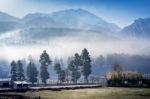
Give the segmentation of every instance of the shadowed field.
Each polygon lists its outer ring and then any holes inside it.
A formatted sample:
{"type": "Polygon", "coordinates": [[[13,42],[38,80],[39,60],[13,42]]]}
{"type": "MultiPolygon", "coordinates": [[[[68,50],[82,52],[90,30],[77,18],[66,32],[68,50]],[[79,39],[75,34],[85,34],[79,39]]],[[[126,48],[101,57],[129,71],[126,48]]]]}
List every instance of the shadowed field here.
{"type": "Polygon", "coordinates": [[[85,89],[70,90],[54,91],[45,90],[41,91],[30,91],[23,93],[12,93],[14,92],[8,93],[1,93],[2,96],[2,94],[5,95],[3,94],[12,95],[10,96],[15,95],[19,95],[32,98],[39,97],[39,96],[43,99],[43,98],[46,99],[150,99],[150,89],[148,88],[120,88],[104,87],[106,88],[101,88],[85,89]]]}

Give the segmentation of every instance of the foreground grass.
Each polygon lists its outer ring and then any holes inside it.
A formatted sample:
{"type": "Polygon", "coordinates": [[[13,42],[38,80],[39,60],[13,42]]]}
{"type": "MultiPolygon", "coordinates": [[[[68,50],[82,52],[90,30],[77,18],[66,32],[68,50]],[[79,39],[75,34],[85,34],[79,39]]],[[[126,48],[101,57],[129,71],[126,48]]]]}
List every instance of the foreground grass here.
{"type": "Polygon", "coordinates": [[[36,97],[40,96],[43,99],[43,98],[46,99],[150,99],[150,89],[146,88],[118,88],[107,87],[103,88],[87,89],[70,90],[54,91],[45,90],[41,91],[32,91],[31,93],[31,91],[24,93],[6,93],[9,94],[14,94],[26,96],[32,97],[36,97]]]}

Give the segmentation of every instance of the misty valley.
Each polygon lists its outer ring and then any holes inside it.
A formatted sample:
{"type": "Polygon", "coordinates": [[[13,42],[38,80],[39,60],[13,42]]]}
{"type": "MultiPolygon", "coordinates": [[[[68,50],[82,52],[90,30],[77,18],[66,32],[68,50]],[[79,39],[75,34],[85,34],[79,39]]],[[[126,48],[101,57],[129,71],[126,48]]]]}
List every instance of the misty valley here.
{"type": "MultiPolygon", "coordinates": [[[[28,57],[31,56],[33,57],[38,67],[40,66],[38,62],[40,54],[43,50],[47,50],[51,57],[54,61],[55,58],[62,59],[64,63],[63,68],[67,68],[67,63],[68,57],[72,57],[74,53],[79,52],[84,48],[86,48],[89,50],[92,60],[92,75],[98,76],[102,75],[104,76],[107,72],[112,70],[112,65],[116,63],[123,65],[124,70],[131,70],[146,74],[149,73],[150,58],[149,54],[149,50],[150,46],[148,42],[149,42],[149,19],[138,19],[132,24],[122,29],[118,26],[114,24],[107,22],[101,18],[92,13],[82,9],[67,9],[69,10],[64,10],[56,12],[50,14],[38,13],[28,14],[24,17],[20,19],[21,18],[14,17],[5,13],[1,12],[0,15],[0,37],[1,45],[0,43],[1,50],[0,54],[1,58],[0,57],[1,69],[1,77],[9,77],[10,73],[10,62],[13,60],[22,60],[25,67],[28,62],[28,57]]],[[[49,71],[53,71],[53,69],[49,69],[49,71]]],[[[55,67],[52,64],[51,68],[55,67]]],[[[54,72],[50,75],[52,76],[54,72]]]]}
{"type": "Polygon", "coordinates": [[[149,93],[150,81],[150,33],[150,18],[139,18],[132,20],[133,22],[129,25],[123,27],[117,25],[102,18],[91,11],[79,8],[75,9],[68,9],[60,10],[49,13],[38,12],[34,13],[29,13],[22,17],[16,17],[4,12],[0,12],[0,98],[4,98],[14,97],[14,99],[40,99],[41,97],[45,99],[56,99],[55,93],[58,94],[59,99],[77,99],[76,94],[83,99],[99,99],[99,97],[103,97],[105,99],[110,99],[109,95],[119,99],[123,94],[128,99],[132,97],[130,92],[134,95],[133,99],[144,97],[143,99],[148,99],[150,95],[149,93]],[[139,93],[129,87],[138,87],[139,93]],[[12,95],[18,95],[16,96],[7,96],[7,90],[12,95]],[[73,97],[66,96],[68,93],[73,97]],[[18,92],[24,92],[24,95],[18,92]],[[143,90],[139,88],[143,86],[143,90]],[[131,97],[127,97],[129,93],[131,97]],[[105,91],[109,92],[104,94],[105,91]],[[114,95],[115,92],[118,95],[114,95]],[[48,95],[51,94],[51,97],[48,95]]]}

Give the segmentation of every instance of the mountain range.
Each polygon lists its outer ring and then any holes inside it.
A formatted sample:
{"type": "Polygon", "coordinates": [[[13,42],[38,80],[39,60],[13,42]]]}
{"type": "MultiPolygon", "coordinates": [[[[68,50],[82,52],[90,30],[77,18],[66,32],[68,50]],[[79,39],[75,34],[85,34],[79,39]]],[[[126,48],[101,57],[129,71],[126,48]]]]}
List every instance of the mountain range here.
{"type": "MultiPolygon", "coordinates": [[[[19,18],[15,17],[3,12],[0,12],[0,41],[4,41],[7,39],[13,38],[21,40],[42,40],[49,39],[55,37],[59,37],[68,35],[72,36],[81,35],[95,34],[102,38],[109,37],[109,38],[114,37],[118,35],[123,35],[133,37],[150,37],[150,18],[142,19],[141,18],[136,20],[130,25],[122,29],[118,26],[116,24],[110,23],[106,21],[92,13],[82,9],[67,9],[69,10],[64,10],[55,12],[48,14],[40,13],[36,13],[28,14],[22,18],[19,18]]],[[[14,39],[11,40],[14,41],[14,39]]]]}

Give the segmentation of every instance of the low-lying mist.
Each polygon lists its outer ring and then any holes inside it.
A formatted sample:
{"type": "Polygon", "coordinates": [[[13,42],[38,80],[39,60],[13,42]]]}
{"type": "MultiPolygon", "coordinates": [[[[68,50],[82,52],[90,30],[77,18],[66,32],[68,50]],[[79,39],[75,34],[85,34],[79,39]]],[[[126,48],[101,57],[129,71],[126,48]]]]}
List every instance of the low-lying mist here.
{"type": "Polygon", "coordinates": [[[0,53],[0,57],[3,58],[4,58],[10,61],[14,59],[18,59],[27,58],[29,55],[33,57],[38,59],[43,50],[46,50],[49,54],[51,58],[55,58],[56,57],[65,59],[69,56],[75,55],[73,54],[77,52],[80,54],[83,48],[87,48],[88,49],[91,56],[92,57],[96,57],[100,55],[100,54],[105,55],[113,53],[118,53],[133,54],[142,55],[142,54],[146,55],[150,54],[150,50],[149,49],[150,47],[149,40],[145,39],[135,39],[121,38],[111,39],[99,36],[100,35],[92,35],[90,36],[73,36],[75,37],[70,36],[56,37],[54,39],[46,40],[37,40],[36,43],[31,43],[25,44],[20,41],[20,43],[16,44],[9,44],[1,43],[0,48],[1,49],[0,53]]]}
{"type": "Polygon", "coordinates": [[[139,39],[123,38],[117,37],[111,38],[99,35],[89,35],[71,36],[67,36],[57,37],[53,37],[53,39],[41,39],[34,41],[24,41],[26,42],[17,39],[13,41],[14,38],[4,39],[10,43],[1,42],[0,45],[0,50],[1,48],[0,55],[0,66],[2,74],[0,77],[8,77],[10,66],[10,62],[13,60],[17,61],[18,60],[22,60],[24,64],[24,66],[27,66],[29,56],[32,56],[38,68],[40,67],[39,60],[41,54],[42,54],[43,50],[46,50],[52,60],[52,66],[50,66],[49,72],[51,73],[51,77],[55,77],[56,76],[53,70],[53,64],[56,57],[59,59],[63,59],[63,66],[66,67],[67,65],[67,61],[68,57],[72,56],[76,53],[82,54],[81,53],[84,48],[87,48],[91,56],[92,62],[92,75],[104,75],[108,72],[112,70],[112,62],[119,62],[119,64],[123,65],[125,70],[131,70],[140,72],[145,73],[149,73],[149,64],[150,57],[149,59],[150,52],[149,48],[150,48],[149,40],[147,39],[139,39]],[[101,55],[105,58],[99,58],[100,56],[101,55]],[[105,60],[105,62],[101,61],[105,60]],[[100,64],[103,63],[105,64],[100,64]]]}

